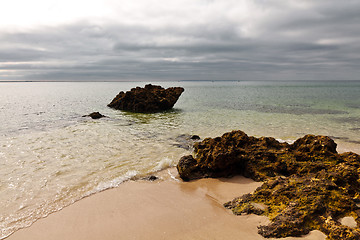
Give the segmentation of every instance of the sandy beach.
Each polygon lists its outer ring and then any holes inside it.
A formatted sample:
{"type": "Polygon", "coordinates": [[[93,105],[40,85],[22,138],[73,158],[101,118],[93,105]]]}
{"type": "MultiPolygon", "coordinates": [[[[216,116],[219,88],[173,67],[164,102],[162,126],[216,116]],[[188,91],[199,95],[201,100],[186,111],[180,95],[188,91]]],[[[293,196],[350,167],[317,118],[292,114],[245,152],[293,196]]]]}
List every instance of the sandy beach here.
{"type": "MultiPolygon", "coordinates": [[[[72,240],[83,240],[102,239],[106,240],[125,239],[226,239],[245,239],[249,240],[266,239],[257,234],[257,226],[268,222],[267,218],[254,215],[236,216],[222,206],[223,203],[236,197],[254,190],[262,184],[240,176],[229,179],[203,179],[191,182],[184,182],[165,177],[166,173],[162,173],[161,179],[154,182],[142,180],[125,182],[118,187],[98,193],[77,202],[36,222],[28,228],[19,230],[6,239],[11,240],[61,240],[65,239],[72,240]]],[[[307,239],[316,240],[325,239],[325,235],[318,231],[314,231],[302,238],[285,238],[289,239],[307,239]]],[[[177,174],[174,168],[167,171],[172,174],[177,174]]]]}

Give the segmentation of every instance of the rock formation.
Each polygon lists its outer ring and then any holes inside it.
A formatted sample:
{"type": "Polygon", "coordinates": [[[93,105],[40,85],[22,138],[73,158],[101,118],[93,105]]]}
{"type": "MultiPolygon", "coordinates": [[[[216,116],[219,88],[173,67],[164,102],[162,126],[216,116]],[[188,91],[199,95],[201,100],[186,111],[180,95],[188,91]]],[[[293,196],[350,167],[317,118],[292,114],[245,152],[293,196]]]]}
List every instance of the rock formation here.
{"type": "Polygon", "coordinates": [[[308,233],[312,230],[319,230],[325,233],[329,239],[360,239],[360,207],[356,204],[360,203],[360,156],[354,153],[337,154],[336,149],[336,143],[328,137],[322,136],[307,135],[291,144],[281,143],[273,138],[265,137],[260,138],[250,137],[241,131],[233,131],[216,138],[209,138],[194,144],[195,157],[190,155],[181,158],[177,166],[181,178],[186,181],[206,177],[226,177],[240,174],[258,181],[264,181],[264,184],[253,193],[242,196],[223,205],[232,210],[234,214],[255,214],[268,216],[272,222],[268,225],[259,227],[259,233],[265,237],[277,237],[300,236],[308,233]],[[358,225],[354,229],[340,224],[339,220],[346,216],[353,216],[358,225]]]}
{"type": "Polygon", "coordinates": [[[122,91],[116,96],[108,106],[115,109],[128,111],[135,112],[147,113],[158,112],[171,109],[177,101],[180,96],[184,90],[182,87],[173,87],[165,89],[159,86],[148,84],[143,88],[139,87],[133,88],[129,91],[125,93],[122,91]]]}

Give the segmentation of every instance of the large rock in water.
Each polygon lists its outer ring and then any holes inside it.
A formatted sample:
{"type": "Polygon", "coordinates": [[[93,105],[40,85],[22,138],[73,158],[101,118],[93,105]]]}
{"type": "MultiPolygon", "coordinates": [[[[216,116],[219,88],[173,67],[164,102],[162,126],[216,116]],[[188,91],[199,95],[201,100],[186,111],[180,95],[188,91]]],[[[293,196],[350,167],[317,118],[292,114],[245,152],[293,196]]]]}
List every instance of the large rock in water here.
{"type": "Polygon", "coordinates": [[[143,88],[139,87],[133,88],[129,91],[125,93],[122,91],[116,96],[108,106],[120,110],[124,110],[134,112],[148,113],[157,112],[168,110],[173,107],[184,90],[184,88],[180,87],[173,87],[165,89],[159,86],[148,84],[143,88]]]}
{"type": "Polygon", "coordinates": [[[348,153],[338,154],[336,150],[336,143],[328,137],[324,136],[307,135],[299,139],[292,144],[281,143],[273,138],[266,137],[258,138],[247,136],[243,131],[233,131],[216,138],[208,138],[194,145],[195,158],[191,155],[182,157],[178,163],[177,168],[181,178],[186,181],[206,177],[226,177],[239,174],[249,177],[257,181],[264,181],[263,185],[254,192],[235,199],[223,205],[232,210],[235,215],[248,214],[267,215],[272,222],[268,225],[259,227],[259,234],[267,238],[272,237],[298,237],[308,233],[313,230],[319,230],[326,234],[329,239],[349,239],[360,240],[360,156],[354,153],[348,153]],[[345,216],[352,216],[357,223],[356,227],[341,226],[340,219],[345,216]]]}

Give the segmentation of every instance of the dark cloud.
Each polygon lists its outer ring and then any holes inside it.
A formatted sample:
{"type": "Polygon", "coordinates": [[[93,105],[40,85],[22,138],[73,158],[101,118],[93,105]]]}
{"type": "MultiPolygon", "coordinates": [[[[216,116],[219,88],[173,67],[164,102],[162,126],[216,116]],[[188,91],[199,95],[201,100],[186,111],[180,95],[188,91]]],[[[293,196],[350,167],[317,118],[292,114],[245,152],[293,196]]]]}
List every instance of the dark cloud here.
{"type": "MultiPolygon", "coordinates": [[[[197,79],[210,80],[265,80],[269,79],[294,80],[328,79],[333,80],[358,80],[360,72],[360,32],[358,28],[360,5],[359,1],[303,1],[308,4],[300,8],[294,0],[284,4],[277,1],[256,1],[260,14],[249,15],[246,19],[226,16],[232,9],[219,9],[218,15],[200,21],[194,16],[196,20],[183,24],[175,22],[165,22],[155,25],[144,23],[106,23],[96,24],[86,21],[60,26],[39,28],[27,31],[0,32],[0,80],[144,80],[148,79],[165,80],[197,79]]],[[[216,1],[205,2],[211,5],[216,1]]]]}

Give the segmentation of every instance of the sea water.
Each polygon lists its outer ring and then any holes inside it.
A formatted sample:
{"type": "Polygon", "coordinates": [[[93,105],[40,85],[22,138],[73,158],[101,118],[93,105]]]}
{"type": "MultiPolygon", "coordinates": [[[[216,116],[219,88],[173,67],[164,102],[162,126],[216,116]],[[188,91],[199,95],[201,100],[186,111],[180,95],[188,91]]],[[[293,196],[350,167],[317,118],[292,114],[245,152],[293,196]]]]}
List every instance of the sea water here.
{"type": "Polygon", "coordinates": [[[279,140],[291,142],[307,134],[330,135],[338,144],[339,151],[353,151],[360,154],[360,82],[326,81],[311,82],[307,81],[290,82],[272,81],[257,82],[235,81],[182,81],[154,83],[165,87],[180,86],[186,89],[172,110],[161,113],[145,114],[125,112],[108,108],[107,105],[119,91],[126,91],[137,86],[145,86],[144,82],[38,82],[0,83],[0,239],[23,227],[28,226],[36,220],[94,193],[117,186],[128,179],[137,179],[176,165],[180,157],[191,153],[191,149],[186,146],[186,136],[196,134],[202,138],[219,136],[228,131],[240,129],[253,136],[272,136],[279,140]],[[109,117],[96,120],[81,116],[97,111],[109,117]]]}

